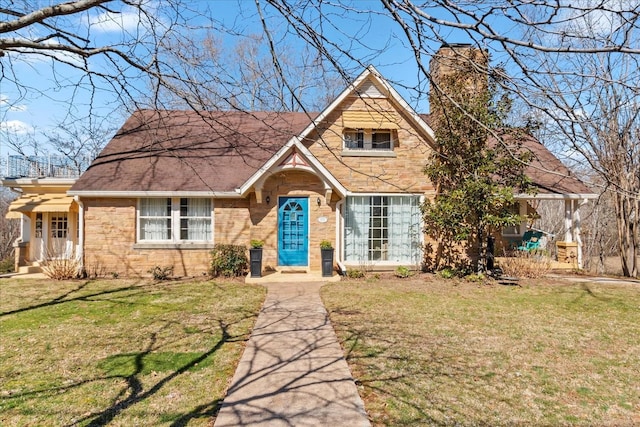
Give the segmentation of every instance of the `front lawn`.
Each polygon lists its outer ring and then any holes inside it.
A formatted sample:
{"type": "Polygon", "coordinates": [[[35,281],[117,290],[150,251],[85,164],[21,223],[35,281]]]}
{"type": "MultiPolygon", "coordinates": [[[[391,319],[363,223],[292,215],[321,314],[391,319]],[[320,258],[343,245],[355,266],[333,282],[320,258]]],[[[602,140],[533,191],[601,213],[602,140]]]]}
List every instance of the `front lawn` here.
{"type": "Polygon", "coordinates": [[[26,280],[0,279],[0,426],[39,425],[55,426],[80,425],[210,425],[217,412],[265,295],[265,288],[235,283],[219,283],[208,281],[169,281],[157,283],[119,280],[58,282],[47,280],[26,280]]]}
{"type": "Polygon", "coordinates": [[[403,426],[425,425],[446,426],[516,426],[596,425],[613,426],[640,425],[640,285],[578,283],[542,281],[525,283],[520,286],[484,285],[422,276],[418,279],[353,281],[334,283],[323,288],[322,297],[338,334],[374,425],[403,426]]]}

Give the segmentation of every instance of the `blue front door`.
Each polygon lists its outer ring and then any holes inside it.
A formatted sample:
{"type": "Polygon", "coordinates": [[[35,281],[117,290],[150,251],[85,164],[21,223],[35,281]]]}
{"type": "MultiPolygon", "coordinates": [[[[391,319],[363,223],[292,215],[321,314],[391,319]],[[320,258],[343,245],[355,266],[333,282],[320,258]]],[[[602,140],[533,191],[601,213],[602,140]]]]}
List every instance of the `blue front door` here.
{"type": "Polygon", "coordinates": [[[279,197],[278,222],[278,261],[280,266],[304,266],[308,265],[308,198],[300,197],[279,197]]]}

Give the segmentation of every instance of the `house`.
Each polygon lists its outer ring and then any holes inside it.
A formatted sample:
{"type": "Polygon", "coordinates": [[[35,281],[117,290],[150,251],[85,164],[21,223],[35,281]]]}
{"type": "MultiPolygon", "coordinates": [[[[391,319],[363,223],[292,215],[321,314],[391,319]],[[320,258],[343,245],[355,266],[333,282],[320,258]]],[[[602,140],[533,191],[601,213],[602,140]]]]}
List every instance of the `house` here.
{"type": "MultiPolygon", "coordinates": [[[[17,177],[5,178],[2,183],[19,191],[21,195],[11,206],[9,215],[22,218],[22,235],[17,244],[16,262],[24,266],[42,260],[47,249],[54,256],[77,256],[89,274],[145,275],[154,266],[173,266],[175,275],[201,275],[208,270],[211,250],[216,243],[248,245],[251,239],[264,240],[263,267],[268,270],[321,271],[319,243],[329,239],[335,247],[335,263],[341,270],[350,266],[378,268],[421,265],[425,236],[422,228],[420,202],[436,194],[422,170],[436,143],[426,115],[417,114],[373,67],[368,68],[323,111],[315,113],[172,111],[136,110],[79,179],[17,177]]],[[[558,159],[533,138],[527,137],[522,143],[537,156],[527,170],[539,190],[536,195],[518,194],[520,212],[527,213],[530,199],[544,198],[565,200],[567,228],[565,249],[578,251],[579,231],[578,204],[596,196],[581,182],[570,174],[558,159]]],[[[444,46],[433,60],[470,51],[468,46],[444,46]]],[[[519,239],[526,230],[525,225],[504,231],[506,241],[519,239]]]]}

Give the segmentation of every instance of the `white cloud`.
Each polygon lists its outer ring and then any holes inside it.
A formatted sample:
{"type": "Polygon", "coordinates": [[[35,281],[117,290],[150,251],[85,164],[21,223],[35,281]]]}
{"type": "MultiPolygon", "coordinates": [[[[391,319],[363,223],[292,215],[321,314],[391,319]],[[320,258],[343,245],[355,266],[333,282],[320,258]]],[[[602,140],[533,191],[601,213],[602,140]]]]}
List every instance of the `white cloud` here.
{"type": "Polygon", "coordinates": [[[118,13],[108,12],[102,13],[98,15],[90,17],[88,23],[91,28],[98,31],[106,33],[134,31],[140,24],[140,17],[138,13],[134,11],[127,12],[122,12],[118,13]]]}
{"type": "Polygon", "coordinates": [[[0,106],[7,109],[7,112],[23,112],[27,111],[27,106],[23,104],[12,104],[8,96],[0,94],[0,106]]]}
{"type": "Polygon", "coordinates": [[[569,34],[576,36],[595,35],[603,37],[607,37],[622,24],[623,26],[625,19],[625,15],[629,15],[635,8],[632,1],[626,0],[605,0],[604,2],[600,0],[579,0],[565,5],[564,14],[563,18],[568,19],[571,25],[567,30],[569,34]]]}
{"type": "Polygon", "coordinates": [[[0,132],[5,133],[16,135],[23,135],[29,133],[33,131],[33,127],[25,122],[17,120],[10,120],[8,121],[0,122],[0,132]]]}

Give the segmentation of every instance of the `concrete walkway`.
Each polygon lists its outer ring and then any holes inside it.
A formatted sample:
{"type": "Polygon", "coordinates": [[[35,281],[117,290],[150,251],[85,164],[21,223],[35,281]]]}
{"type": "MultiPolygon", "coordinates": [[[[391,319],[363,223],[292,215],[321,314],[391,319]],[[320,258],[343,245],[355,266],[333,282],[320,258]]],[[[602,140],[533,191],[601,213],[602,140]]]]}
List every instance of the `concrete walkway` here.
{"type": "Polygon", "coordinates": [[[323,283],[267,283],[268,293],[264,304],[216,420],[214,427],[235,426],[370,426],[363,404],[319,295],[319,290],[323,283]]]}

